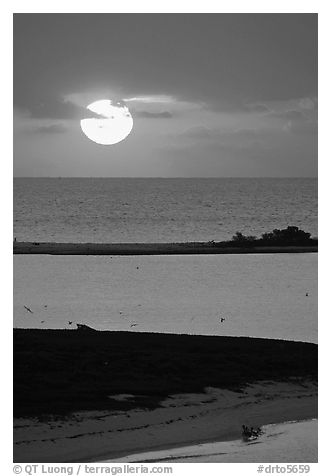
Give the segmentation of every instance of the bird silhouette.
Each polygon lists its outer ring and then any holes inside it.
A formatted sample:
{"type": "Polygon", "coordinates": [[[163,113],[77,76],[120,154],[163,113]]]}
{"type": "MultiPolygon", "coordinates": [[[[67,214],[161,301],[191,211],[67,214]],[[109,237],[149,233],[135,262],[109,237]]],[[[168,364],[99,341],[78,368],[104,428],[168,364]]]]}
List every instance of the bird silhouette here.
{"type": "Polygon", "coordinates": [[[134,323],[130,325],[131,328],[136,326],[139,324],[136,323],[134,323]]]}
{"type": "Polygon", "coordinates": [[[33,311],[31,309],[24,305],[24,307],[29,313],[33,313],[33,311]]]}
{"type": "Polygon", "coordinates": [[[72,325],[73,321],[68,321],[68,324],[71,325],[72,325]]]}
{"type": "Polygon", "coordinates": [[[44,323],[46,321],[42,320],[41,323],[44,323]]]}
{"type": "Polygon", "coordinates": [[[225,320],[225,318],[220,318],[220,323],[223,323],[225,320]]]}
{"type": "Polygon", "coordinates": [[[306,293],[306,297],[310,296],[309,295],[307,291],[306,293]]]}

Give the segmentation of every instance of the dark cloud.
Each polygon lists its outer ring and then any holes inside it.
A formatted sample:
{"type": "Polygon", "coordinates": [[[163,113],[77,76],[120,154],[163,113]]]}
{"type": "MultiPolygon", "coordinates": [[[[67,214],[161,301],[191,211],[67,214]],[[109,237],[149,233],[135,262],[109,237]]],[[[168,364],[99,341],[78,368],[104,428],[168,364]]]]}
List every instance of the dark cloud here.
{"type": "Polygon", "coordinates": [[[197,127],[192,127],[186,130],[177,136],[180,138],[209,139],[215,140],[216,139],[228,138],[228,137],[232,138],[235,137],[236,139],[249,140],[253,139],[255,140],[258,133],[256,129],[243,128],[234,130],[225,130],[213,128],[209,128],[204,126],[195,126],[197,127]]]}
{"type": "Polygon", "coordinates": [[[177,148],[182,149],[194,147],[215,147],[224,149],[241,149],[249,147],[254,147],[254,144],[263,143],[269,135],[265,131],[245,128],[233,130],[226,130],[215,128],[210,128],[203,126],[195,126],[197,127],[192,127],[174,136],[169,136],[169,143],[172,148],[177,148]]]}
{"type": "Polygon", "coordinates": [[[271,112],[268,117],[275,117],[273,118],[300,121],[304,121],[307,119],[306,117],[301,111],[297,110],[285,110],[287,111],[275,112],[271,112]]]}
{"type": "Polygon", "coordinates": [[[308,97],[306,98],[302,98],[299,102],[301,108],[309,110],[313,110],[317,108],[318,104],[317,97],[308,97]]]}
{"type": "Polygon", "coordinates": [[[158,112],[140,111],[132,111],[132,115],[135,117],[147,118],[156,119],[160,118],[161,119],[168,119],[173,117],[173,114],[167,111],[158,112]]]}
{"type": "Polygon", "coordinates": [[[227,133],[227,135],[231,136],[235,136],[237,138],[241,137],[239,138],[246,140],[252,140],[250,139],[256,140],[256,138],[259,134],[263,135],[263,131],[250,128],[242,128],[240,129],[234,130],[227,133]]]}
{"type": "Polygon", "coordinates": [[[50,97],[43,100],[39,99],[37,101],[30,104],[22,104],[21,107],[17,107],[17,109],[21,109],[23,112],[27,112],[30,117],[34,119],[43,119],[66,120],[79,120],[83,118],[102,118],[104,117],[85,108],[59,98],[54,98],[50,97]]]}
{"type": "Polygon", "coordinates": [[[312,121],[308,120],[306,121],[290,121],[286,124],[285,129],[289,132],[293,134],[302,134],[306,135],[310,134],[314,135],[317,134],[318,130],[318,125],[317,121],[312,121]]]}
{"type": "Polygon", "coordinates": [[[266,105],[257,103],[258,104],[245,104],[242,108],[248,112],[264,113],[268,113],[270,112],[270,108],[266,105]]]}
{"type": "Polygon", "coordinates": [[[224,111],[239,109],[248,103],[252,104],[270,100],[285,100],[291,98],[303,98],[317,93],[317,14],[103,14],[14,14],[14,103],[18,108],[29,111],[32,117],[41,118],[68,119],[82,116],[75,106],[62,102],[65,95],[99,88],[124,97],[145,94],[169,94],[181,100],[206,103],[210,108],[224,111]]]}
{"type": "Polygon", "coordinates": [[[317,134],[318,128],[318,123],[317,119],[309,117],[308,112],[311,108],[309,110],[304,112],[295,109],[278,112],[271,112],[268,116],[272,118],[276,118],[277,120],[281,121],[280,124],[283,124],[283,128],[284,130],[293,134],[317,134]]]}
{"type": "Polygon", "coordinates": [[[46,125],[40,126],[34,129],[34,133],[35,132],[43,134],[56,134],[63,133],[67,132],[67,128],[62,124],[58,123],[60,124],[56,124],[46,125]]]}
{"type": "Polygon", "coordinates": [[[197,126],[187,129],[177,136],[180,139],[187,139],[185,138],[194,139],[212,139],[216,136],[220,136],[220,131],[215,130],[204,126],[197,126]]]}

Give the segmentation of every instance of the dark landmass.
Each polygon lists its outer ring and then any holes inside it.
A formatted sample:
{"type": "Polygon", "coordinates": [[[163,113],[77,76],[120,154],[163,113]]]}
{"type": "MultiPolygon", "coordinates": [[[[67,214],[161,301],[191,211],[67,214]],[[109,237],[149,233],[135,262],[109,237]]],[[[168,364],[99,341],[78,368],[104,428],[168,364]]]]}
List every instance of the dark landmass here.
{"type": "Polygon", "coordinates": [[[14,242],[14,254],[39,254],[62,255],[159,255],[182,254],[232,254],[263,253],[293,253],[318,252],[317,244],[301,245],[285,245],[281,246],[269,245],[237,245],[232,242],[206,243],[201,242],[183,243],[58,243],[14,242]]]}
{"type": "Polygon", "coordinates": [[[14,329],[14,416],[39,416],[50,414],[64,415],[74,411],[84,410],[127,409],[138,407],[155,409],[166,396],[178,393],[203,392],[204,388],[209,386],[239,391],[247,384],[259,381],[317,380],[317,344],[255,338],[206,336],[85,330],[58,330],[14,329]],[[131,401],[116,401],[109,397],[118,394],[130,394],[136,396],[131,401]]]}
{"type": "Polygon", "coordinates": [[[318,248],[318,240],[310,237],[310,233],[305,232],[294,226],[290,226],[282,230],[275,229],[272,233],[264,233],[260,239],[253,236],[246,236],[239,232],[236,233],[230,241],[214,242],[216,241],[202,242],[170,243],[62,243],[40,242],[20,242],[14,241],[14,254],[43,254],[66,255],[150,255],[173,254],[217,254],[260,253],[288,253],[317,252],[318,248]]]}

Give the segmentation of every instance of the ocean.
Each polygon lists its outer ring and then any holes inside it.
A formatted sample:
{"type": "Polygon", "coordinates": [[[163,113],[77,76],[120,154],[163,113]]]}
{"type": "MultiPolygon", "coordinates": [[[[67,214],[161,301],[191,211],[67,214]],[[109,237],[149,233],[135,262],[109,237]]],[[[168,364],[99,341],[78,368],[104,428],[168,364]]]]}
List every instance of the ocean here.
{"type": "Polygon", "coordinates": [[[308,178],[289,179],[239,178],[192,179],[124,178],[15,178],[14,183],[14,235],[18,241],[93,242],[175,242],[221,240],[230,239],[238,231],[259,237],[261,233],[293,225],[297,226],[317,237],[317,180],[308,178]]]}
{"type": "MultiPolygon", "coordinates": [[[[301,254],[160,256],[74,256],[14,255],[14,327],[74,328],[76,323],[83,323],[98,329],[185,333],[189,334],[238,335],[299,340],[317,342],[317,253],[301,254]]],[[[149,242],[200,241],[229,239],[237,231],[253,235],[294,224],[317,236],[317,184],[315,179],[96,179],[92,178],[32,179],[14,179],[14,235],[19,241],[98,242],[149,242]]]]}

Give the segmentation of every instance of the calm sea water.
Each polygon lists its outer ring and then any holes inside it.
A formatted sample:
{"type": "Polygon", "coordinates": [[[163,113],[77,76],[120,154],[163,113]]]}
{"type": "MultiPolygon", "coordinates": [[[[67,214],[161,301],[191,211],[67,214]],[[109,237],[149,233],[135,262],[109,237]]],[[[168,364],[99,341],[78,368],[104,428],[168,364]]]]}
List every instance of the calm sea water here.
{"type": "Polygon", "coordinates": [[[317,179],[194,179],[64,178],[16,178],[14,182],[14,234],[18,241],[97,242],[161,242],[221,240],[231,238],[236,231],[257,235],[278,228],[295,225],[317,236],[317,179]]]}

